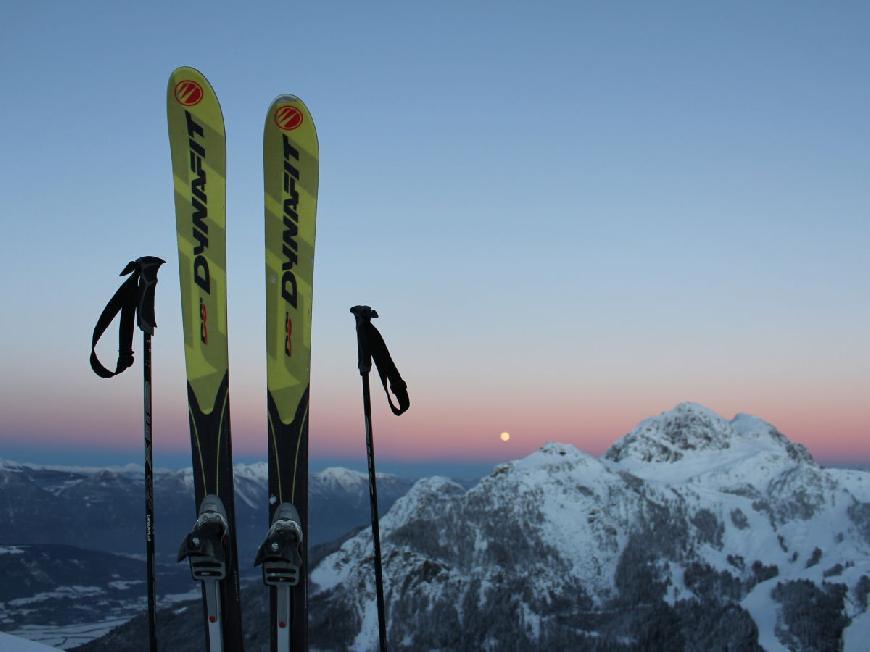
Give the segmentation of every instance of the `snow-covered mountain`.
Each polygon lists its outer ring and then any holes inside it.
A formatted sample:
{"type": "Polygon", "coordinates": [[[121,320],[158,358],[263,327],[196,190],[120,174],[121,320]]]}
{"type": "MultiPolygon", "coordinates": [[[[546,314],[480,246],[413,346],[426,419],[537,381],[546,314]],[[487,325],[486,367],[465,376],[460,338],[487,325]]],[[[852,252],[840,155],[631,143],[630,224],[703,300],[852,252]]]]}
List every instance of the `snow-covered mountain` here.
{"type": "MultiPolygon", "coordinates": [[[[642,422],[598,459],[567,445],[549,444],[524,459],[500,466],[469,491],[443,477],[420,480],[381,521],[389,641],[394,650],[664,649],[713,650],[867,650],[870,645],[870,473],[821,468],[803,447],[790,441],[772,425],[743,413],[728,421],[700,405],[687,403],[642,422]]],[[[371,650],[377,647],[371,537],[366,529],[325,559],[312,572],[311,619],[321,645],[329,649],[371,650]]]]}

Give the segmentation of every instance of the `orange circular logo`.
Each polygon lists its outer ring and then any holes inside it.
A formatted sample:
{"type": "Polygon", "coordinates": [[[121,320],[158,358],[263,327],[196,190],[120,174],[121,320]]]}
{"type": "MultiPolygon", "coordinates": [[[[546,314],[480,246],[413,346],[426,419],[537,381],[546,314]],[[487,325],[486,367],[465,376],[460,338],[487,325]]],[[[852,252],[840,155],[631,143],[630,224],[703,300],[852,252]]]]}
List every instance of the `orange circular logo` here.
{"type": "Polygon", "coordinates": [[[274,115],[274,121],[279,128],[286,131],[290,131],[299,127],[303,121],[303,114],[299,109],[291,105],[284,105],[277,108],[274,115]]]}
{"type": "Polygon", "coordinates": [[[184,80],[177,83],[174,89],[175,100],[184,106],[193,106],[199,103],[202,99],[204,95],[203,89],[196,81],[190,80],[184,80]]]}

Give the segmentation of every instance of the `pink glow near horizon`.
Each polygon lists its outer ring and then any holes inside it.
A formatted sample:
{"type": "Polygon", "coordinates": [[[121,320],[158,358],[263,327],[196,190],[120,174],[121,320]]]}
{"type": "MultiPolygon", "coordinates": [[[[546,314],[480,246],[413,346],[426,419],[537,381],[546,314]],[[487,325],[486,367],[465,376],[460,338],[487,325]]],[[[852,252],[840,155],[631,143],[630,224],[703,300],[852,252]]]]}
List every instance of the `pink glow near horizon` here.
{"type": "MultiPolygon", "coordinates": [[[[550,440],[569,443],[593,455],[601,455],[614,441],[632,429],[642,419],[673,407],[675,401],[653,407],[653,398],[619,403],[597,400],[571,406],[538,404],[539,416],[520,404],[508,405],[486,399],[455,401],[449,413],[422,400],[400,419],[391,415],[376,397],[374,422],[377,456],[397,460],[449,459],[462,460],[496,460],[523,457],[550,440]],[[501,442],[498,435],[505,430],[512,434],[509,443],[501,442]]],[[[821,401],[800,404],[759,401],[750,407],[735,407],[729,400],[705,403],[728,420],[739,410],[766,419],[794,441],[804,444],[819,461],[870,461],[870,437],[867,430],[867,411],[855,405],[826,405],[821,401]]],[[[93,447],[113,450],[136,449],[141,445],[141,422],[138,413],[125,407],[123,401],[109,404],[101,411],[86,410],[71,399],[61,410],[36,416],[29,408],[3,417],[4,443],[68,446],[74,442],[84,448],[93,447]]],[[[354,457],[365,455],[361,412],[354,403],[345,411],[330,409],[328,401],[313,401],[310,436],[311,457],[354,457]]],[[[243,455],[265,454],[265,419],[259,402],[244,400],[232,405],[234,452],[243,455]]],[[[186,406],[179,401],[162,400],[154,415],[155,450],[176,453],[189,451],[186,406]]]]}

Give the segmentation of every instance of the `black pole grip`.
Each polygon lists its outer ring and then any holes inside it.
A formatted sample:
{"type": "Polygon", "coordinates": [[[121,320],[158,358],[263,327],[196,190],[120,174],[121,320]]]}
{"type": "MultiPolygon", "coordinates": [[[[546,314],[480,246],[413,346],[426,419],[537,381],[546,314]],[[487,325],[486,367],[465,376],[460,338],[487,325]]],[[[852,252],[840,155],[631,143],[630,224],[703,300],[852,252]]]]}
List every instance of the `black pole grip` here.
{"type": "Polygon", "coordinates": [[[358,350],[358,368],[361,375],[365,375],[369,373],[371,369],[371,353],[368,343],[368,328],[371,324],[371,319],[379,317],[377,311],[369,306],[362,305],[358,305],[350,308],[350,312],[355,316],[358,350]]]}
{"type": "Polygon", "coordinates": [[[159,267],[165,262],[158,257],[146,256],[129,262],[121,272],[121,276],[129,276],[111,298],[103,310],[93,331],[90,364],[95,373],[104,378],[111,378],[133,365],[133,350],[134,312],[136,325],[147,335],[153,335],[156,325],[154,303],[155,289],[159,267]],[[97,343],[107,328],[119,313],[121,314],[118,335],[118,357],[114,371],[107,369],[99,360],[95,350],[97,343]]]}

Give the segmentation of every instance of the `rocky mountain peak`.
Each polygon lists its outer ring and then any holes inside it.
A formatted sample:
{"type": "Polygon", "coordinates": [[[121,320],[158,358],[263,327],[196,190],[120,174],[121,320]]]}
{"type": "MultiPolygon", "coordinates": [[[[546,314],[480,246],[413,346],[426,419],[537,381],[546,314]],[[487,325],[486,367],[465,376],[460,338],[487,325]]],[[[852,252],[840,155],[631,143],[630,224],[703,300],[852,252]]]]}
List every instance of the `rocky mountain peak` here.
{"type": "MultiPolygon", "coordinates": [[[[726,457],[744,455],[749,451],[772,453],[777,456],[782,456],[794,463],[813,463],[812,457],[804,447],[791,441],[769,423],[742,412],[729,421],[702,405],[696,403],[684,402],[669,410],[641,422],[636,428],[613,444],[603,458],[611,462],[634,464],[674,463],[700,456],[727,452],[726,457]]],[[[720,462],[724,459],[717,455],[714,460],[720,462]]]]}
{"type": "Polygon", "coordinates": [[[644,420],[633,430],[612,445],[605,455],[605,459],[615,462],[619,462],[630,457],[645,462],[675,462],[681,460],[689,451],[708,450],[724,450],[730,448],[736,434],[729,422],[707,408],[696,403],[680,403],[673,409],[644,420]]]}

